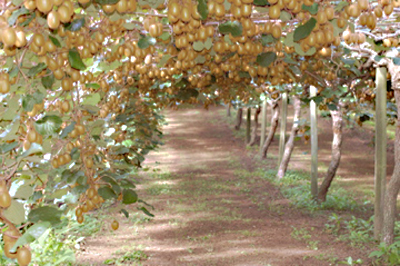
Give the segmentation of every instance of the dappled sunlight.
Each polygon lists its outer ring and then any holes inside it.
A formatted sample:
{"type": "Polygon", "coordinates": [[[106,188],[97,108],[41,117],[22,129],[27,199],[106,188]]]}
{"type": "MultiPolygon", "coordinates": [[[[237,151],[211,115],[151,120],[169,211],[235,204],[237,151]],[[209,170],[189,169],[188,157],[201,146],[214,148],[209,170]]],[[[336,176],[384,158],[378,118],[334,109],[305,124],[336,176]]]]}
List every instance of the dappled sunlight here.
{"type": "MultiPolygon", "coordinates": [[[[316,266],[325,265],[315,258],[324,252],[332,253],[330,240],[314,235],[305,241],[294,239],[291,235],[294,229],[290,226],[303,227],[310,227],[308,214],[294,210],[289,200],[262,178],[265,170],[254,170],[258,167],[265,168],[265,164],[274,167],[277,151],[277,139],[271,147],[268,161],[257,162],[257,166],[247,157],[252,151],[246,150],[243,141],[234,139],[230,130],[219,121],[210,123],[213,113],[201,109],[189,110],[167,111],[168,124],[165,128],[164,146],[150,154],[143,163],[144,168],[149,167],[148,172],[142,172],[138,178],[140,182],[137,187],[139,196],[152,206],[148,208],[155,217],[136,224],[120,223],[126,230],[116,232],[120,242],[95,242],[91,251],[95,255],[101,249],[109,248],[111,252],[131,243],[139,243],[143,245],[142,251],[149,257],[141,264],[148,266],[194,265],[199,266],[263,265],[286,266],[299,265],[316,266]],[[318,245],[318,250],[311,250],[308,241],[318,245]]],[[[309,169],[310,154],[302,147],[298,147],[290,165],[293,169],[300,165],[309,169]]],[[[336,255],[341,257],[350,256],[354,252],[352,248],[340,249],[336,255]]],[[[321,160],[319,169],[321,178],[329,165],[329,160],[321,160]]],[[[339,180],[350,183],[361,180],[349,174],[349,179],[343,178],[339,180]]],[[[325,227],[317,218],[312,226],[325,227]]],[[[341,172],[350,171],[350,168],[344,168],[341,172]]],[[[363,190],[368,187],[366,181],[363,190]]],[[[103,262],[98,257],[97,262],[103,262]]]]}

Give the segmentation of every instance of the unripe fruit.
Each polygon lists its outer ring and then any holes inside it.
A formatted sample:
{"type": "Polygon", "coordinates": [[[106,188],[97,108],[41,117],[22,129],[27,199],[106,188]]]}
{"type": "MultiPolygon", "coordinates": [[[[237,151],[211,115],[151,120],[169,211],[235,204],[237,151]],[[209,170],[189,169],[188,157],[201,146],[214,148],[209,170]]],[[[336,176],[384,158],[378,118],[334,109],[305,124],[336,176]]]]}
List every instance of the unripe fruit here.
{"type": "Polygon", "coordinates": [[[16,44],[17,36],[15,30],[12,28],[8,28],[4,30],[3,30],[1,38],[2,38],[2,42],[7,46],[14,46],[16,44]]]}
{"type": "Polygon", "coordinates": [[[31,144],[32,143],[28,140],[25,140],[23,144],[23,146],[24,150],[28,150],[30,148],[31,144]]]}
{"type": "Polygon", "coordinates": [[[67,6],[61,5],[58,9],[57,11],[59,15],[60,20],[62,23],[66,23],[70,22],[71,18],[71,14],[70,11],[67,6]]]}
{"type": "Polygon", "coordinates": [[[9,92],[10,91],[10,87],[11,85],[8,79],[0,79],[0,93],[5,94],[9,92]]]}
{"type": "Polygon", "coordinates": [[[28,266],[31,261],[31,253],[29,249],[25,247],[22,247],[18,249],[17,254],[17,260],[20,266],[28,266]]]}
{"type": "Polygon", "coordinates": [[[57,29],[59,27],[60,23],[60,17],[58,13],[59,12],[52,10],[47,16],[47,23],[49,28],[52,29],[57,29]]]}
{"type": "Polygon", "coordinates": [[[5,208],[6,208],[10,207],[11,203],[11,197],[8,191],[4,191],[4,192],[0,194],[0,207],[5,208]]]}
{"type": "Polygon", "coordinates": [[[117,230],[119,227],[119,222],[115,220],[114,220],[111,225],[111,227],[113,230],[117,230]]]}
{"type": "Polygon", "coordinates": [[[29,130],[28,133],[27,137],[28,141],[30,141],[32,143],[36,141],[37,134],[35,130],[29,130]]]}
{"type": "Polygon", "coordinates": [[[73,83],[71,79],[69,78],[64,78],[61,83],[62,89],[65,91],[70,91],[72,88],[73,87],[73,83]]]}
{"type": "Polygon", "coordinates": [[[82,224],[84,220],[84,217],[82,216],[77,216],[77,222],[80,224],[82,224]]]}
{"type": "Polygon", "coordinates": [[[16,40],[15,45],[19,48],[25,46],[27,43],[27,41],[25,33],[21,30],[22,31],[17,31],[16,34],[16,40]]]}
{"type": "Polygon", "coordinates": [[[78,217],[83,215],[82,209],[79,207],[78,207],[75,212],[76,216],[78,217]]]}
{"type": "Polygon", "coordinates": [[[281,10],[279,6],[278,5],[274,5],[269,8],[269,15],[270,19],[278,19],[280,16],[281,10]]]}
{"type": "Polygon", "coordinates": [[[46,14],[52,10],[53,6],[53,1],[51,0],[36,0],[36,5],[38,10],[46,14]]]}
{"type": "Polygon", "coordinates": [[[6,242],[4,245],[4,255],[9,258],[12,259],[18,258],[17,257],[17,252],[11,253],[10,250],[14,245],[16,241],[16,239],[10,242],[6,242]]]}

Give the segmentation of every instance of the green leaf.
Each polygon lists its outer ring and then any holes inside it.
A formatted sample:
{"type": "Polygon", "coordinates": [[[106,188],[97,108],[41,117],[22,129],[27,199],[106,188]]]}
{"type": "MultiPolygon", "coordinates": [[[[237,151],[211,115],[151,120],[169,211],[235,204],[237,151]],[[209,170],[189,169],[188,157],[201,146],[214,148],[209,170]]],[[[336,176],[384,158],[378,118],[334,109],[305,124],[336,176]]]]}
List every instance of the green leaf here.
{"type": "Polygon", "coordinates": [[[15,117],[17,112],[20,107],[19,101],[19,97],[14,97],[10,99],[9,99],[7,103],[8,103],[8,109],[3,113],[2,118],[4,120],[13,120],[15,117]]]}
{"type": "Polygon", "coordinates": [[[20,186],[17,190],[14,196],[12,197],[16,198],[26,200],[33,195],[34,191],[32,187],[28,184],[23,184],[25,185],[20,186]]]}
{"type": "Polygon", "coordinates": [[[129,149],[127,147],[121,146],[117,146],[119,147],[113,147],[115,148],[111,149],[110,154],[118,155],[125,154],[129,153],[129,149]]]}
{"type": "Polygon", "coordinates": [[[61,44],[57,38],[50,35],[48,36],[49,38],[55,46],[60,47],[61,47],[61,44]]]}
{"type": "Polygon", "coordinates": [[[243,71],[239,71],[239,73],[238,73],[240,78],[251,78],[251,77],[248,72],[243,71]]]}
{"type": "Polygon", "coordinates": [[[148,211],[145,207],[141,207],[137,209],[143,211],[143,213],[144,213],[149,216],[152,217],[154,217],[154,215],[148,211]]]}
{"type": "Polygon", "coordinates": [[[256,61],[260,66],[267,67],[273,62],[276,60],[277,56],[275,52],[267,52],[265,53],[259,54],[256,61]]]}
{"type": "Polygon", "coordinates": [[[211,38],[207,38],[208,39],[204,42],[204,46],[207,50],[211,50],[209,49],[213,46],[212,39],[211,38]]]}
{"type": "Polygon", "coordinates": [[[10,250],[11,252],[15,252],[16,251],[18,247],[31,243],[36,240],[40,237],[51,227],[51,223],[47,222],[42,222],[33,225],[21,236],[10,250]]]}
{"type": "Polygon", "coordinates": [[[199,41],[195,41],[193,44],[193,49],[196,51],[202,51],[204,49],[204,45],[203,42],[199,41]]]}
{"type": "Polygon", "coordinates": [[[138,47],[141,49],[145,49],[151,46],[156,44],[156,39],[150,36],[148,36],[141,38],[138,42],[138,47]]]}
{"type": "Polygon", "coordinates": [[[396,57],[391,60],[393,60],[393,64],[396,65],[400,65],[400,58],[396,57]]]}
{"type": "Polygon", "coordinates": [[[264,6],[269,5],[268,1],[266,0],[254,0],[253,4],[257,6],[264,6]]]}
{"type": "Polygon", "coordinates": [[[137,187],[129,180],[127,179],[124,179],[120,180],[121,187],[126,188],[133,188],[137,187]]]}
{"type": "Polygon", "coordinates": [[[27,18],[21,23],[20,24],[21,27],[26,27],[35,17],[36,19],[36,14],[35,12],[31,12],[31,14],[30,12],[28,16],[27,14],[27,18]]]}
{"type": "Polygon", "coordinates": [[[42,77],[41,81],[43,86],[44,86],[44,88],[48,89],[52,89],[52,87],[55,81],[54,75],[51,73],[46,76],[42,77]]]}
{"type": "Polygon", "coordinates": [[[111,63],[105,62],[100,62],[98,66],[98,68],[100,71],[104,71],[109,72],[107,71],[115,70],[117,68],[122,65],[122,64],[123,63],[118,60],[115,61],[111,63]]]}
{"type": "Polygon", "coordinates": [[[70,132],[72,132],[72,131],[75,127],[76,122],[74,121],[72,122],[71,123],[71,124],[64,128],[61,133],[60,136],[60,138],[64,138],[67,137],[70,132]]]}
{"type": "Polygon", "coordinates": [[[97,0],[93,1],[101,5],[112,5],[117,3],[118,2],[120,1],[118,0],[97,0]]]}
{"type": "Polygon", "coordinates": [[[36,143],[32,143],[29,149],[21,154],[20,157],[20,158],[24,158],[36,153],[44,151],[43,150],[43,149],[41,145],[36,143]]]}
{"type": "Polygon", "coordinates": [[[20,71],[18,67],[17,66],[15,67],[10,71],[9,72],[9,77],[12,78],[17,76],[19,72],[20,71]]]}
{"type": "MultiPolygon", "coordinates": [[[[79,18],[81,19],[76,19],[74,20],[70,23],[65,26],[65,30],[66,29],[70,31],[79,31],[85,24],[85,19],[83,18],[79,18]]],[[[118,0],[117,1],[118,3],[118,0]]]]}
{"type": "Polygon", "coordinates": [[[0,146],[0,153],[3,154],[8,152],[12,150],[18,146],[19,144],[19,142],[17,141],[16,141],[9,143],[5,143],[1,145],[0,146]]]}
{"type": "Polygon", "coordinates": [[[14,6],[18,6],[22,4],[24,1],[22,0],[12,0],[12,2],[14,6]]]}
{"type": "Polygon", "coordinates": [[[12,199],[10,207],[3,211],[3,215],[14,224],[17,225],[18,225],[24,222],[25,220],[25,210],[23,204],[13,199],[12,199]]]}
{"type": "Polygon", "coordinates": [[[13,26],[16,22],[18,18],[22,15],[29,14],[31,12],[22,5],[23,6],[19,8],[14,11],[8,19],[8,24],[11,26],[13,26]]]}
{"type": "Polygon", "coordinates": [[[206,62],[206,58],[204,56],[200,55],[196,57],[195,62],[198,64],[202,64],[206,62]]]}
{"type": "Polygon", "coordinates": [[[315,18],[310,18],[306,23],[296,28],[294,32],[294,38],[293,38],[296,42],[305,38],[308,37],[314,28],[317,22],[315,18]]]}
{"type": "Polygon", "coordinates": [[[44,98],[44,95],[38,91],[31,95],[29,94],[24,97],[22,101],[22,106],[24,110],[28,112],[32,111],[33,108],[35,104],[38,104],[42,102],[44,98]]]}
{"type": "Polygon", "coordinates": [[[292,47],[294,46],[294,33],[293,31],[288,33],[287,34],[285,38],[284,41],[285,46],[292,47]]]}
{"type": "Polygon", "coordinates": [[[160,39],[165,41],[169,39],[171,36],[168,32],[164,32],[157,38],[161,38],[160,39]]]}
{"type": "Polygon", "coordinates": [[[93,93],[89,95],[83,100],[82,104],[85,105],[93,105],[93,106],[98,104],[101,100],[101,97],[99,93],[93,93]]]}
{"type": "Polygon", "coordinates": [[[68,59],[71,66],[73,68],[80,70],[85,70],[86,68],[86,67],[83,62],[77,49],[75,48],[71,49],[70,48],[68,55],[68,59]]]}
{"type": "Polygon", "coordinates": [[[82,171],[72,171],[69,169],[67,169],[62,172],[61,179],[62,181],[67,183],[70,184],[74,184],[76,183],[78,178],[85,175],[84,174],[82,171]]]}
{"type": "Polygon", "coordinates": [[[300,44],[296,43],[294,43],[295,51],[298,54],[302,56],[310,56],[316,53],[316,48],[314,47],[310,48],[308,51],[304,52],[301,47],[300,44]]]}
{"type": "Polygon", "coordinates": [[[342,28],[340,28],[337,24],[337,19],[334,19],[329,22],[333,25],[334,29],[334,33],[333,31],[335,37],[339,35],[341,33],[345,31],[347,27],[346,26],[342,28]]]}
{"type": "Polygon", "coordinates": [[[87,88],[100,89],[100,85],[97,83],[88,83],[85,85],[86,87],[87,88]]]}
{"type": "Polygon", "coordinates": [[[109,199],[116,198],[118,197],[114,191],[114,190],[107,186],[104,186],[98,189],[98,193],[102,198],[106,200],[109,199]]]}
{"type": "Polygon", "coordinates": [[[116,194],[120,194],[121,192],[121,188],[117,182],[111,177],[107,176],[103,176],[102,179],[104,181],[110,184],[112,188],[115,193],[116,194]]]}
{"type": "Polygon", "coordinates": [[[138,25],[134,23],[125,23],[124,22],[123,27],[128,30],[133,30],[139,27],[138,26],[138,25]]]}
{"type": "Polygon", "coordinates": [[[35,127],[38,133],[39,132],[43,136],[47,135],[51,135],[55,133],[59,132],[61,125],[63,121],[62,120],[59,116],[53,115],[49,115],[51,116],[45,116],[41,119],[35,122],[35,127]]]}
{"type": "Polygon", "coordinates": [[[129,218],[129,212],[127,210],[123,209],[121,209],[120,212],[124,214],[126,218],[129,218]]]}
{"type": "Polygon", "coordinates": [[[168,54],[164,54],[157,65],[159,67],[163,67],[172,56],[168,54]]]}
{"type": "Polygon", "coordinates": [[[291,20],[292,16],[289,12],[285,11],[281,11],[280,18],[282,22],[285,22],[291,20]]]}
{"type": "Polygon", "coordinates": [[[310,14],[314,15],[318,13],[318,3],[314,3],[310,6],[308,6],[304,4],[302,5],[302,9],[309,12],[310,14]]]}
{"type": "Polygon", "coordinates": [[[37,223],[41,221],[44,222],[50,222],[53,227],[61,222],[61,216],[63,212],[57,208],[49,206],[44,206],[31,210],[28,216],[28,220],[31,222],[37,223]]]}
{"type": "Polygon", "coordinates": [[[134,191],[130,189],[124,189],[122,193],[123,193],[123,196],[122,203],[127,204],[131,204],[137,202],[138,198],[138,196],[135,191],[134,191]]]}
{"type": "Polygon", "coordinates": [[[201,16],[201,20],[203,20],[207,19],[209,12],[207,4],[207,1],[205,0],[198,0],[198,4],[197,9],[198,11],[201,16]]]}
{"type": "Polygon", "coordinates": [[[47,67],[45,63],[40,63],[34,67],[30,68],[27,74],[28,77],[33,77],[35,76],[42,71],[47,67]]]}
{"type": "Polygon", "coordinates": [[[334,9],[336,12],[343,10],[345,7],[349,5],[349,2],[345,1],[341,1],[343,2],[339,2],[334,9]]]}
{"type": "Polygon", "coordinates": [[[276,40],[272,35],[273,34],[268,34],[266,35],[262,35],[261,38],[261,42],[263,46],[265,46],[271,43],[272,43],[276,42],[277,38],[276,40]]]}
{"type": "Polygon", "coordinates": [[[157,8],[162,4],[164,3],[164,0],[139,0],[139,2],[138,0],[139,6],[148,5],[152,8],[156,9],[157,8]]]}
{"type": "Polygon", "coordinates": [[[219,29],[220,33],[225,34],[232,34],[233,37],[238,37],[242,35],[243,28],[242,27],[241,23],[237,21],[229,21],[219,25],[219,29]]]}
{"type": "Polygon", "coordinates": [[[81,185],[74,187],[71,192],[72,194],[80,196],[79,195],[87,191],[89,187],[89,185],[81,185]]]}
{"type": "Polygon", "coordinates": [[[340,58],[341,61],[345,64],[350,65],[350,66],[355,64],[356,61],[354,59],[340,58]]]}

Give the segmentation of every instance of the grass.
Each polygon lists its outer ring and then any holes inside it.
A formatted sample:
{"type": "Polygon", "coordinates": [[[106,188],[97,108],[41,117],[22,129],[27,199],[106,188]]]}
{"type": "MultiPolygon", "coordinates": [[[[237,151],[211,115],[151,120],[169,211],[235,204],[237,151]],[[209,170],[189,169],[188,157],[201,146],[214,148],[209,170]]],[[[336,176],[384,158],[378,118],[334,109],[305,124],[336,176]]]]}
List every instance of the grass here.
{"type": "Polygon", "coordinates": [[[124,247],[113,254],[115,256],[114,258],[106,259],[103,263],[106,265],[119,265],[123,263],[128,263],[133,266],[133,265],[138,266],[142,265],[142,261],[146,260],[148,257],[141,246],[137,247],[124,247]]]}
{"type": "MultiPolygon", "coordinates": [[[[395,138],[395,132],[396,126],[394,125],[388,125],[386,129],[388,139],[390,140],[394,140],[395,138]]],[[[370,130],[375,131],[375,122],[374,120],[371,120],[363,122],[363,127],[366,129],[370,130]]]]}

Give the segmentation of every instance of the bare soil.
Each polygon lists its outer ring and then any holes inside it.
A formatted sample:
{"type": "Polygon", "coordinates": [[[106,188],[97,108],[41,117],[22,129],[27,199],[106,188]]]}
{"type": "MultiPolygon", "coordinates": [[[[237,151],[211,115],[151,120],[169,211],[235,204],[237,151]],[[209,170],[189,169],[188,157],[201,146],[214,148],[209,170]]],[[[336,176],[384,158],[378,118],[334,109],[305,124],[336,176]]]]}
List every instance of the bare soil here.
{"type": "MultiPolygon", "coordinates": [[[[177,265],[220,266],[259,265],[288,266],[303,265],[314,266],[335,265],[349,257],[363,259],[363,265],[371,265],[368,256],[370,250],[354,248],[324,231],[328,213],[311,214],[291,206],[290,202],[281,195],[279,189],[253,173],[254,169],[261,165],[255,153],[247,150],[243,140],[234,137],[232,127],[223,116],[222,107],[212,107],[209,111],[199,108],[166,111],[168,125],[164,127],[165,143],[157,152],[152,152],[145,161],[145,166],[160,170],[156,173],[146,172],[137,178],[139,196],[154,206],[155,217],[147,222],[132,224],[132,219],[127,220],[119,216],[120,229],[114,232],[104,229],[102,234],[86,239],[86,244],[78,256],[77,265],[104,265],[106,259],[118,256],[128,250],[142,250],[148,257],[138,262],[121,262],[117,265],[173,266],[177,265]],[[299,239],[293,236],[301,229],[305,230],[311,237],[299,239]]],[[[342,162],[338,174],[342,177],[340,181],[361,194],[366,189],[371,189],[373,182],[373,147],[370,143],[371,133],[360,130],[346,129],[342,162]]],[[[322,178],[324,170],[329,164],[331,135],[329,121],[320,120],[320,169],[322,178]]],[[[298,141],[289,168],[309,170],[309,145],[298,141]]],[[[268,168],[276,169],[275,159],[267,159],[261,163],[268,168]]],[[[275,139],[269,153],[274,157],[277,153],[277,139],[275,139]]],[[[388,160],[390,166],[393,162],[391,153],[388,160]]]]}

